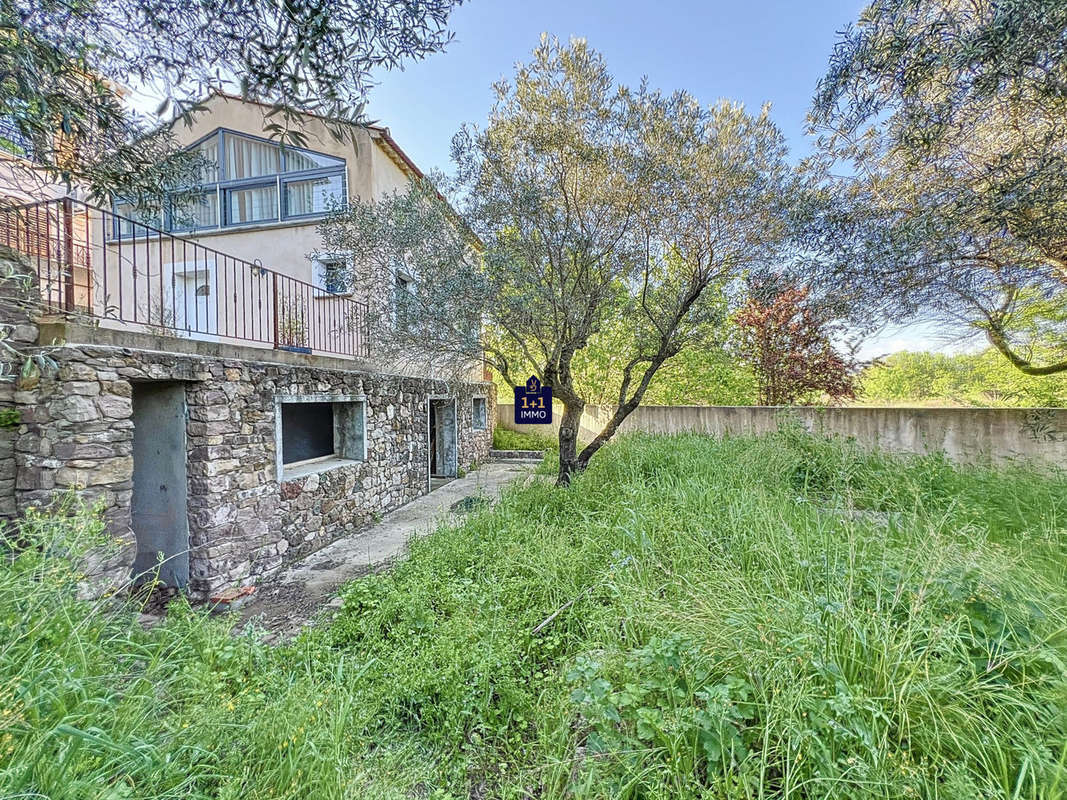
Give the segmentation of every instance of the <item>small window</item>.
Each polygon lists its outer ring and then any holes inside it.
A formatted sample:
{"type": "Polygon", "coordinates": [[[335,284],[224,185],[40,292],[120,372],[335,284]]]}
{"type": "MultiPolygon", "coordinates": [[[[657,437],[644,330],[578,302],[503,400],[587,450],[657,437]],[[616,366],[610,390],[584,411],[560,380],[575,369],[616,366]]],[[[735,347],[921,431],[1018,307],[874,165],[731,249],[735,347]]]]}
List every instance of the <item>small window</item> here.
{"type": "Polygon", "coordinates": [[[281,171],[281,148],[275,143],[228,134],[225,138],[226,147],[225,151],[226,179],[243,179],[276,174],[281,171]]]}
{"type": "Polygon", "coordinates": [[[324,469],[366,459],[365,440],[365,407],[364,401],[315,396],[307,398],[279,400],[278,440],[280,476],[282,480],[324,469]]]}
{"type": "Polygon", "coordinates": [[[298,180],[289,180],[284,183],[285,199],[285,216],[296,217],[323,214],[344,202],[344,190],[342,175],[328,175],[298,180]]]}
{"type": "Polygon", "coordinates": [[[185,230],[194,231],[200,229],[217,227],[218,223],[217,194],[212,191],[189,199],[181,204],[173,203],[170,212],[170,229],[176,231],[185,230]]]}
{"type": "Polygon", "coordinates": [[[277,219],[278,210],[277,205],[277,188],[275,184],[270,184],[251,188],[231,189],[225,190],[226,224],[238,224],[273,220],[277,219]]]}
{"type": "Polygon", "coordinates": [[[319,153],[291,148],[284,148],[283,155],[285,165],[284,172],[288,173],[328,168],[344,167],[345,163],[344,159],[329,156],[319,153]]]}
{"type": "Polygon", "coordinates": [[[346,294],[351,292],[351,279],[348,260],[344,256],[319,256],[313,259],[313,283],[319,291],[318,296],[346,294]]]}
{"type": "Polygon", "coordinates": [[[145,209],[130,201],[117,201],[114,206],[115,210],[115,235],[119,237],[148,236],[161,226],[162,221],[159,214],[145,209]]]}
{"type": "Polygon", "coordinates": [[[472,413],[472,426],[474,430],[486,430],[487,426],[487,402],[486,398],[477,397],[473,398],[472,413]]]}
{"type": "Polygon", "coordinates": [[[415,300],[415,280],[397,271],[395,275],[394,296],[394,321],[397,329],[406,329],[414,322],[416,309],[415,300]]]}
{"type": "Polygon", "coordinates": [[[219,179],[219,140],[217,136],[213,136],[191,149],[204,160],[201,164],[200,183],[205,185],[216,183],[219,179]]]}

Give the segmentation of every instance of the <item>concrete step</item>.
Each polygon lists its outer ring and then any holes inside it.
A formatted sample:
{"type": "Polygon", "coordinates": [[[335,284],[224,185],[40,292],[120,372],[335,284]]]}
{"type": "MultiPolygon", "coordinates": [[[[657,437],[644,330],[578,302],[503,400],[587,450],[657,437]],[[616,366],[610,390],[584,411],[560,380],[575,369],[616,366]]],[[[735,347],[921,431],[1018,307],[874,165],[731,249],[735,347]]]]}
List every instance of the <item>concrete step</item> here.
{"type": "Polygon", "coordinates": [[[500,450],[490,449],[490,460],[511,461],[542,461],[544,457],[544,452],[536,450],[500,450]]]}

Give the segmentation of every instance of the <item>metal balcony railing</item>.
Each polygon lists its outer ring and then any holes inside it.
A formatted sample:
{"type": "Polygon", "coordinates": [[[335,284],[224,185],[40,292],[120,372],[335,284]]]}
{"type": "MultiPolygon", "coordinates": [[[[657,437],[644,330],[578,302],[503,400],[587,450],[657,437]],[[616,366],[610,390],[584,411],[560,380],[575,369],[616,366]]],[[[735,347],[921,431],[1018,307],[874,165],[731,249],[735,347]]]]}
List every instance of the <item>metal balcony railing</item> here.
{"type": "Polygon", "coordinates": [[[265,345],[280,349],[356,357],[368,356],[367,305],[347,296],[161,230],[101,208],[68,198],[0,209],[0,243],[26,256],[39,280],[41,299],[45,312],[82,315],[101,321],[102,325],[202,340],[265,345]]]}

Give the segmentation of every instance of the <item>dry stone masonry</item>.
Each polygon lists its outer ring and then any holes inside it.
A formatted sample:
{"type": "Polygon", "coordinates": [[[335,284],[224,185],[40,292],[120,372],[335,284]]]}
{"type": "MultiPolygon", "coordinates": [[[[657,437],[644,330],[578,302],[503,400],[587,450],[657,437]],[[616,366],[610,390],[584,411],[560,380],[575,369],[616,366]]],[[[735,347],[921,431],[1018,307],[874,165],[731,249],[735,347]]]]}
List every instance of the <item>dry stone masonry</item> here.
{"type": "MultiPolygon", "coordinates": [[[[443,395],[448,387],[434,380],[86,345],[57,347],[58,374],[43,378],[37,390],[17,399],[23,416],[14,445],[16,510],[51,502],[58,492],[75,489],[88,501],[100,503],[112,532],[129,542],[133,466],[132,389],[140,381],[176,381],[184,384],[187,407],[187,462],[191,592],[205,596],[224,586],[241,585],[280,566],[285,559],[305,555],[339,537],[363,530],[375,517],[427,492],[427,397],[443,395]],[[365,396],[367,459],[284,481],[276,473],[276,398],[302,395],[365,396]]],[[[465,468],[489,455],[490,432],[472,430],[469,403],[460,403],[460,464],[465,468]]],[[[128,548],[109,566],[121,580],[133,560],[128,548]]]]}

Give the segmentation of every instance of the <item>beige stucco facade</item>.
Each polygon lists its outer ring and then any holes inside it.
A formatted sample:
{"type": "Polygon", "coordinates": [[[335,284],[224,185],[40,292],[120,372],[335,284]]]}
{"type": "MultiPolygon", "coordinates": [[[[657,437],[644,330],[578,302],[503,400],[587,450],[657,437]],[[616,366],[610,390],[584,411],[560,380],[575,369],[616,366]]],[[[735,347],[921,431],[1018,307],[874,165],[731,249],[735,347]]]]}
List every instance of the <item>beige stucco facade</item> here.
{"type": "MultiPolygon", "coordinates": [[[[318,226],[325,214],[158,235],[164,217],[140,225],[117,221],[107,210],[74,204],[74,239],[88,243],[75,254],[78,310],[86,310],[105,327],[137,327],[151,332],[164,330],[185,337],[266,347],[280,345],[363,359],[371,350],[365,336],[367,305],[373,295],[376,306],[392,286],[353,285],[349,291],[334,293],[321,290],[322,274],[313,267],[313,257],[323,255],[318,226]]],[[[345,197],[366,199],[405,189],[411,178],[422,175],[382,127],[350,125],[347,136],[338,139],[323,118],[303,114],[301,149],[336,159],[343,167],[345,197]]],[[[173,130],[180,144],[191,146],[220,130],[270,141],[266,106],[223,95],[213,95],[189,121],[175,121],[173,130]]],[[[58,205],[49,207],[45,229],[54,240],[51,246],[53,262],[60,255],[62,210],[58,205]]],[[[60,270],[58,265],[46,264],[41,273],[60,270]]],[[[221,202],[214,213],[222,220],[221,202]]],[[[287,178],[278,177],[279,190],[287,178]]]]}
{"type": "MultiPolygon", "coordinates": [[[[359,263],[359,253],[324,253],[318,226],[326,213],[287,218],[289,187],[306,180],[301,196],[329,180],[334,198],[374,199],[405,188],[420,172],[383,127],[353,124],[341,138],[325,118],[303,113],[299,127],[300,147],[283,150],[277,161],[262,160],[236,180],[227,180],[228,172],[220,169],[217,183],[205,176],[206,197],[214,201],[210,226],[163,234],[170,212],[161,209],[132,223],[133,209],[121,213],[59,198],[35,209],[33,220],[16,219],[20,250],[32,254],[52,309],[87,313],[102,327],[157,333],[219,343],[314,352],[357,359],[382,371],[440,378],[427,355],[411,352],[411,358],[385,360],[385,350],[370,341],[373,316],[389,315],[396,289],[394,276],[367,269],[350,287],[325,287],[323,260],[342,258],[359,263]],[[264,209],[277,209],[269,221],[233,225],[226,197],[252,184],[276,186],[271,201],[256,200],[264,209]],[[285,169],[297,158],[313,166],[285,169]],[[74,244],[69,263],[65,250],[68,238],[74,244]]],[[[216,93],[189,120],[175,120],[173,130],[179,144],[193,148],[219,131],[260,140],[274,152],[268,106],[216,93]]],[[[225,135],[211,152],[213,161],[260,158],[263,154],[231,156],[225,135]]],[[[471,376],[482,379],[481,364],[475,364],[471,376]]]]}
{"type": "MultiPolygon", "coordinates": [[[[375,198],[406,187],[414,172],[394,149],[386,130],[367,126],[351,126],[352,138],[337,139],[323,119],[305,114],[300,133],[307,138],[304,148],[345,160],[348,197],[375,198]]],[[[317,231],[318,219],[298,222],[284,222],[197,233],[188,237],[216,250],[254,262],[258,259],[264,266],[306,281],[312,281],[312,265],[308,255],[320,250],[321,241],[317,231]]],[[[265,129],[268,107],[223,95],[214,95],[205,102],[205,110],[194,115],[190,124],[175,123],[174,132],[180,143],[191,144],[220,128],[270,139],[265,129]]]]}

